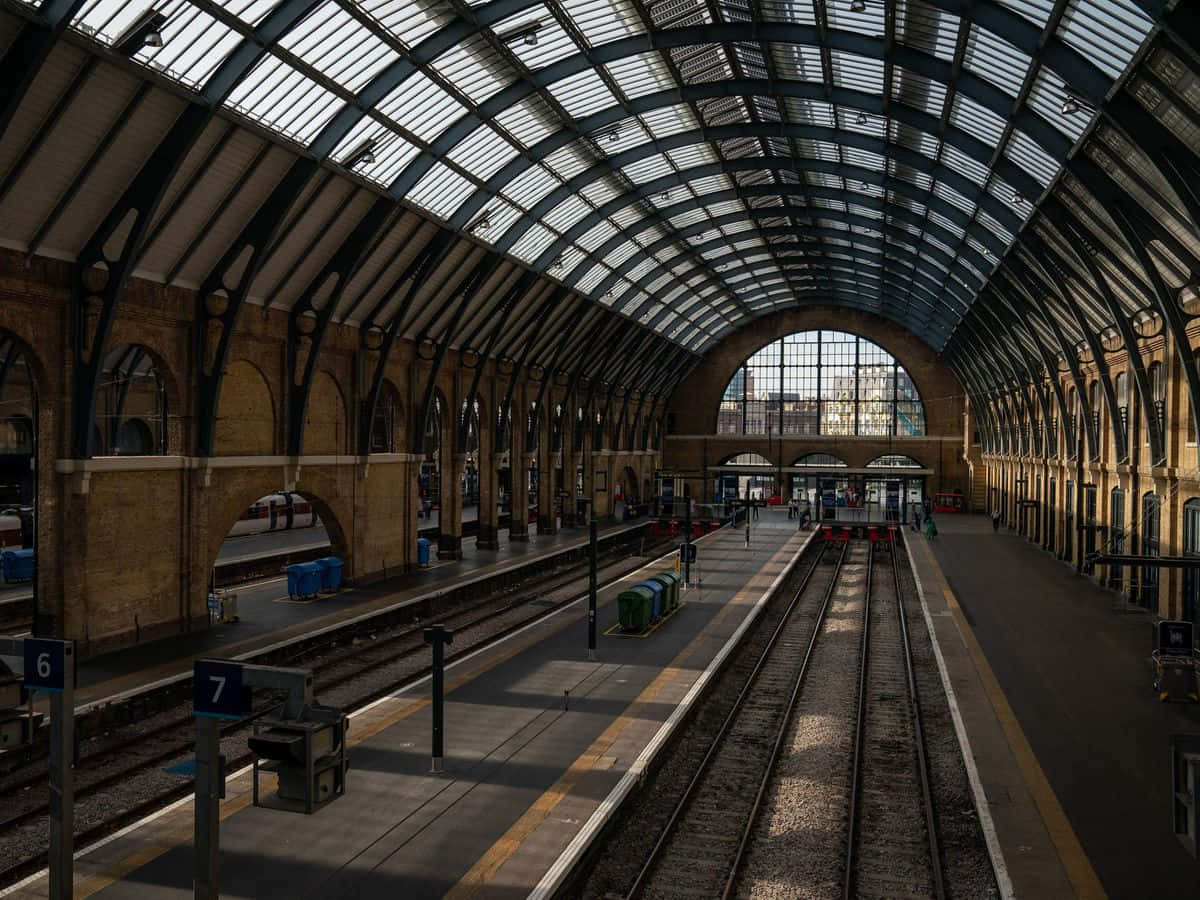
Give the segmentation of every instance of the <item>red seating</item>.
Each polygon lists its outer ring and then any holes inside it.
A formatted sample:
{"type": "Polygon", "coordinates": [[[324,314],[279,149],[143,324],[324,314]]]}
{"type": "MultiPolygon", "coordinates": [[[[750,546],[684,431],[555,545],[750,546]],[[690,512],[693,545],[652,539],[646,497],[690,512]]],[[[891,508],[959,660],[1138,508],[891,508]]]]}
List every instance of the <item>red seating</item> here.
{"type": "Polygon", "coordinates": [[[832,542],[836,540],[833,529],[833,526],[829,525],[821,525],[822,538],[824,542],[832,542]]]}

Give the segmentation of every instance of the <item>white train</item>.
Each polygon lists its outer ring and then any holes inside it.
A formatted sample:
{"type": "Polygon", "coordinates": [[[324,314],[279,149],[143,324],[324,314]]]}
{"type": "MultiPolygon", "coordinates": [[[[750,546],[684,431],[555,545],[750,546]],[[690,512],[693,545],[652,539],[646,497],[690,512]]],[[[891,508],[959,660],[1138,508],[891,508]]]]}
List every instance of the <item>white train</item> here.
{"type": "Polygon", "coordinates": [[[229,536],[245,535],[317,526],[321,522],[310,502],[299,494],[291,493],[280,493],[262,497],[249,507],[235,523],[230,531],[229,536]]]}
{"type": "Polygon", "coordinates": [[[0,513],[0,550],[19,548],[23,546],[22,526],[20,516],[13,512],[7,510],[0,513]]]}

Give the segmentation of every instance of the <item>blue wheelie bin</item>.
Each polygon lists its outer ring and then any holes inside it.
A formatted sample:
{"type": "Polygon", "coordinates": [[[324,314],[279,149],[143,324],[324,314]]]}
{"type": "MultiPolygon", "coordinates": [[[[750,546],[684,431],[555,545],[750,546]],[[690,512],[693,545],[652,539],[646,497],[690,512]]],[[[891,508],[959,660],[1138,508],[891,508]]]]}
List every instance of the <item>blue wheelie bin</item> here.
{"type": "Polygon", "coordinates": [[[306,599],[318,596],[321,589],[321,579],[322,567],[316,563],[309,563],[292,564],[286,568],[289,598],[295,598],[306,599]]]}
{"type": "Polygon", "coordinates": [[[657,619],[664,611],[664,601],[663,586],[660,582],[652,580],[647,580],[635,584],[634,587],[640,587],[652,591],[651,610],[651,620],[657,619]]]}
{"type": "Polygon", "coordinates": [[[0,573],[5,581],[10,583],[33,580],[34,574],[34,549],[28,549],[6,550],[0,553],[0,573]]]}
{"type": "Polygon", "coordinates": [[[321,590],[330,592],[336,591],[341,587],[344,562],[339,557],[330,556],[315,560],[315,563],[321,567],[321,590]]]}
{"type": "Polygon", "coordinates": [[[428,567],[430,563],[431,548],[432,542],[424,538],[419,538],[417,543],[418,545],[418,565],[421,567],[428,567]]]}

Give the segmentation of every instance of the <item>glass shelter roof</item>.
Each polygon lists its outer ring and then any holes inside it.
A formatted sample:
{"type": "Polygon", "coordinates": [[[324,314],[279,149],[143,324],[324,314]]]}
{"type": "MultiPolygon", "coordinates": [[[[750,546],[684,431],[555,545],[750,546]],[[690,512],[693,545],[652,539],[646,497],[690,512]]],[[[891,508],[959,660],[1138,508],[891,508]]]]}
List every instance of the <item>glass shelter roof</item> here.
{"type": "Polygon", "coordinates": [[[834,303],[883,314],[942,350],[1046,195],[1153,31],[1164,4],[1116,0],[493,0],[86,0],[72,13],[70,27],[112,47],[150,10],[161,14],[161,45],[136,48],[134,60],[359,176],[387,194],[697,353],[752,318],[804,302],[834,303]]]}

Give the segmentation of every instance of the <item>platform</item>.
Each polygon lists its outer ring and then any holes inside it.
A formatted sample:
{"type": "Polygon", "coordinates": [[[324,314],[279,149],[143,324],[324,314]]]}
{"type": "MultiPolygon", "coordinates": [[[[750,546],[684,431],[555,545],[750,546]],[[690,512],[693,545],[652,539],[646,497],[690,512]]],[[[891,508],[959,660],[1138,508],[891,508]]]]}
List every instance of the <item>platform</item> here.
{"type": "Polygon", "coordinates": [[[1173,733],[1200,733],[1200,707],[1158,703],[1149,683],[1150,617],[1114,611],[1115,596],[1011,531],[994,532],[986,516],[939,515],[935,541],[905,532],[974,756],[974,761],[1017,898],[1200,896],[1200,866],[1184,850],[1171,831],[1168,736],[1173,733]]]}
{"type": "MultiPolygon", "coordinates": [[[[598,662],[586,658],[586,607],[580,601],[486,649],[455,662],[447,671],[446,774],[429,774],[430,712],[424,683],[373,704],[352,719],[349,794],[309,817],[251,806],[247,774],[231,776],[222,808],[220,882],[223,896],[266,898],[525,897],[540,884],[549,887],[564,851],[584,840],[613,793],[634,783],[647,745],[658,746],[711,666],[813,532],[798,532],[781,510],[754,523],[750,549],[744,546],[744,531],[719,530],[699,541],[698,585],[685,592],[682,610],[648,640],[599,638],[598,662]]],[[[192,802],[188,799],[78,856],[76,863],[76,897],[177,899],[191,896],[192,802]]],[[[599,631],[603,631],[616,616],[615,596],[623,586],[669,564],[664,558],[600,591],[599,631]]],[[[36,876],[7,894],[25,899],[44,895],[45,879],[36,876]]]]}
{"type": "MultiPolygon", "coordinates": [[[[120,650],[81,662],[78,667],[77,710],[165,681],[190,676],[194,659],[206,656],[238,658],[313,631],[337,626],[353,618],[405,603],[415,603],[432,593],[465,582],[481,581],[544,557],[578,548],[587,544],[587,529],[571,529],[552,535],[531,535],[529,541],[503,542],[498,550],[479,550],[472,546],[460,560],[445,561],[362,588],[352,588],[308,602],[289,602],[285,577],[272,578],[238,587],[240,620],[120,650]]],[[[642,527],[645,521],[600,528],[600,538],[642,527]]]]}

